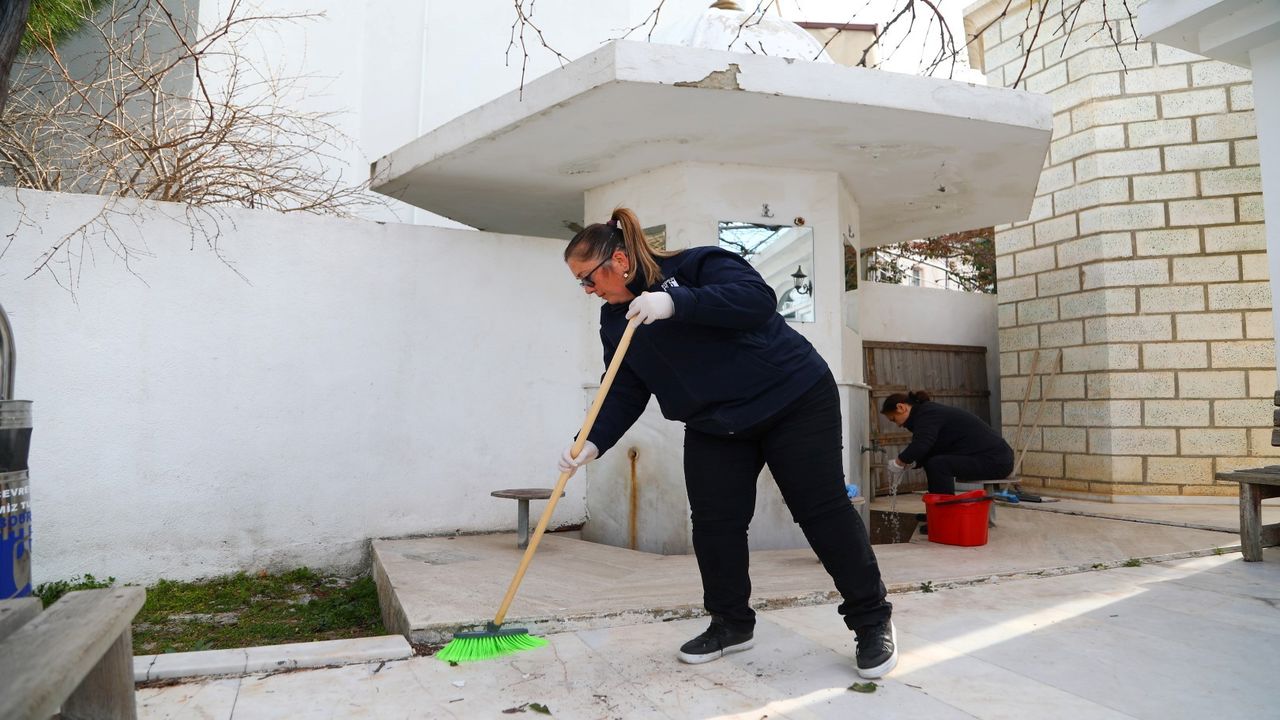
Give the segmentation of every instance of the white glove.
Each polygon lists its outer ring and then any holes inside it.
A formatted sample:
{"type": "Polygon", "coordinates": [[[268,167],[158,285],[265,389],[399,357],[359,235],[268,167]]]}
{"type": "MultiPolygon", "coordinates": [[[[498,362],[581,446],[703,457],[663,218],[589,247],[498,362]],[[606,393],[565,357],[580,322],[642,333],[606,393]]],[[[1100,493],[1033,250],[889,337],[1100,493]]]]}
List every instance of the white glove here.
{"type": "Polygon", "coordinates": [[[891,458],[886,464],[887,471],[893,476],[898,476],[905,472],[907,468],[896,458],[891,458]]]}
{"type": "Polygon", "coordinates": [[[580,454],[575,458],[572,454],[572,445],[565,448],[558,463],[559,470],[563,473],[567,473],[571,476],[575,473],[578,468],[589,463],[598,457],[598,448],[591,442],[587,440],[580,454]]]}
{"type": "Polygon", "coordinates": [[[647,325],[655,321],[670,318],[674,313],[674,302],[671,296],[665,292],[643,292],[630,303],[626,318],[638,317],[640,322],[647,325]]]}

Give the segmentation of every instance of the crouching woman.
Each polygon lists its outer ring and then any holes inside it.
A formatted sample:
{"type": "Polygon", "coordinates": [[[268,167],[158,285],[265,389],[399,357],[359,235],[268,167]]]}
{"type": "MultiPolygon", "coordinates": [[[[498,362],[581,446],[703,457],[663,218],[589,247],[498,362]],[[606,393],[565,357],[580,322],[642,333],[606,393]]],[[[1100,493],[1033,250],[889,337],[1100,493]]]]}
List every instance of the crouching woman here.
{"type": "Polygon", "coordinates": [[[885,466],[893,479],[913,465],[924,468],[930,493],[954,494],[957,477],[962,482],[1005,479],[1014,468],[1014,452],[1003,437],[977,416],[963,409],[932,401],[925,391],[892,394],[884,400],[881,411],[890,421],[912,432],[912,442],[896,457],[889,460],[885,466]]]}

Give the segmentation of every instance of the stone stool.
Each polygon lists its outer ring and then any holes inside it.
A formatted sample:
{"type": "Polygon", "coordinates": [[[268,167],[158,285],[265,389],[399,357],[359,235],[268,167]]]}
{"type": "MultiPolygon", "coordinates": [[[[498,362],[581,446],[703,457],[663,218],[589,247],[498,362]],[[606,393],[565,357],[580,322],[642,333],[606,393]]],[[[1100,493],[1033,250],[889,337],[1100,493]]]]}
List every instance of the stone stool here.
{"type": "MultiPolygon", "coordinates": [[[[959,477],[955,478],[955,485],[957,492],[962,492],[983,489],[989,497],[993,490],[1013,490],[1013,486],[1019,481],[1018,477],[1012,475],[1006,478],[995,480],[963,480],[959,477]]],[[[996,502],[992,501],[989,506],[988,527],[996,527],[996,502]]]]}
{"type": "MultiPolygon", "coordinates": [[[[518,541],[518,548],[523,549],[527,548],[530,534],[529,521],[529,500],[545,500],[551,498],[552,488],[518,488],[493,491],[491,495],[495,497],[513,499],[518,501],[517,535],[518,541]]],[[[561,497],[565,496],[562,491],[561,497]]]]}

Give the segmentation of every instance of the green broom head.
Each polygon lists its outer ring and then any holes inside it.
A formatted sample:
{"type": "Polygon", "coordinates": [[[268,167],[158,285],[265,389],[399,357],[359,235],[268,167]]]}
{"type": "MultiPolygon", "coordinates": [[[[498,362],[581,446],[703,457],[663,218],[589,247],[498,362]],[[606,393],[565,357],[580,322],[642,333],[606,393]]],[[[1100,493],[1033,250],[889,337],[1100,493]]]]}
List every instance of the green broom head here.
{"type": "Polygon", "coordinates": [[[484,631],[464,632],[455,634],[452,640],[435,654],[438,659],[453,663],[479,661],[492,659],[525,650],[538,648],[547,645],[547,640],[530,635],[525,628],[498,629],[500,627],[489,623],[484,631]]]}

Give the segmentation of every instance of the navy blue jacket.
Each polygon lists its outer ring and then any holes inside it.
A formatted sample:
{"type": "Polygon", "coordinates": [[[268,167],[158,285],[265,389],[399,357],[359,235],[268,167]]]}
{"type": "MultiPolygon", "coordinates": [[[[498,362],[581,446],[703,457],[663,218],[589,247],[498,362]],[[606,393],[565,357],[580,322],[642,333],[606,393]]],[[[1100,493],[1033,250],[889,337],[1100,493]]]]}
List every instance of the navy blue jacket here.
{"type": "MultiPolygon", "coordinates": [[[[639,276],[627,286],[633,293],[665,291],[674,299],[674,317],[638,327],[588,439],[605,454],[642,414],[651,394],[657,398],[663,415],[696,430],[719,435],[733,434],[769,418],[813,386],[830,369],[809,342],[778,315],[776,295],[750,263],[733,253],[714,247],[696,247],[659,260],[663,278],[653,283],[639,276]]],[[[606,368],[626,328],[628,303],[603,304],[599,321],[606,368]]]]}
{"type": "Polygon", "coordinates": [[[980,456],[1012,461],[1013,451],[1003,437],[977,416],[963,409],[930,401],[912,406],[904,427],[912,432],[912,442],[899,454],[898,459],[904,464],[923,463],[929,458],[941,455],[980,456]]]}

